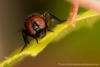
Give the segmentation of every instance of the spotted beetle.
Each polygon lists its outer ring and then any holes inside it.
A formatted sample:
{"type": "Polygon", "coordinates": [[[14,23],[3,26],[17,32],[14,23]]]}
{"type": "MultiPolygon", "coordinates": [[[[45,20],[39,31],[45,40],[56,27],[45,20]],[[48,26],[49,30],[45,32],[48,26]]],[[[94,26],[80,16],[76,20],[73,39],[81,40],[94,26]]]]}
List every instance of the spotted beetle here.
{"type": "Polygon", "coordinates": [[[58,21],[59,22],[63,22],[66,20],[61,20],[55,16],[48,12],[44,12],[43,14],[38,14],[40,13],[34,14],[32,14],[26,18],[25,23],[24,27],[25,25],[25,29],[22,30],[22,35],[25,43],[24,46],[21,51],[27,46],[29,42],[27,38],[27,36],[33,37],[36,41],[38,44],[38,39],[36,38],[43,37],[45,36],[47,31],[51,31],[48,27],[48,23],[52,18],[58,21]]]}

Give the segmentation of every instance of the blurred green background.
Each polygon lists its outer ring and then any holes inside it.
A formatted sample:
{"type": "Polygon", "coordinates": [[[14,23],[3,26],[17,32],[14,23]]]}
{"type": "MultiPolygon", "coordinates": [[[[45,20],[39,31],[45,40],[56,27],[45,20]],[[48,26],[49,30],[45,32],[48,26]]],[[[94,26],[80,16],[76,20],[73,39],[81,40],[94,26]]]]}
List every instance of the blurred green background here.
{"type": "MultiPolygon", "coordinates": [[[[28,57],[21,61],[15,65],[13,66],[16,67],[73,67],[74,66],[69,65],[71,66],[63,66],[59,64],[100,64],[100,33],[99,28],[100,30],[100,20],[97,20],[93,27],[92,28],[82,27],[81,29],[77,30],[76,30],[72,32],[68,35],[63,38],[63,39],[58,42],[55,43],[55,42],[50,43],[44,51],[40,53],[37,57],[28,57]]],[[[70,11],[71,4],[66,2],[63,0],[0,0],[0,9],[1,7],[0,14],[0,50],[0,61],[4,60],[5,57],[9,56],[12,51],[24,44],[22,37],[20,32],[17,31],[24,27],[24,20],[25,16],[34,12],[39,12],[41,13],[47,10],[48,10],[53,14],[61,19],[65,19],[68,18],[69,14],[69,9],[70,11]]],[[[81,8],[80,7],[78,15],[87,10],[81,8]]],[[[98,67],[100,66],[91,66],[93,67],[98,67]]],[[[90,66],[84,66],[85,67],[92,67],[90,66]]],[[[80,67],[84,67],[83,66],[79,66],[80,67]]],[[[74,67],[79,67],[77,66],[75,66],[74,67]]]]}

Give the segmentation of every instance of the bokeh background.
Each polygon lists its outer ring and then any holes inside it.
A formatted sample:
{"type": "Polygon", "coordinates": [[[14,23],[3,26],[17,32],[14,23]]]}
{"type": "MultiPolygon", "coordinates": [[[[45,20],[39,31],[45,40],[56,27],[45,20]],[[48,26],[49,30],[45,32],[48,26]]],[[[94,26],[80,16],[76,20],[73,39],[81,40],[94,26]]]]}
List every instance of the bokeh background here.
{"type": "MultiPolygon", "coordinates": [[[[15,65],[12,67],[73,67],[73,66],[63,66],[59,64],[100,64],[100,28],[100,20],[97,20],[97,23],[94,24],[93,28],[89,28],[83,27],[81,29],[73,31],[73,32],[66,36],[61,40],[60,41],[55,43],[55,42],[50,43],[44,51],[40,53],[37,57],[28,57],[23,60],[19,62],[15,65]]],[[[24,20],[25,16],[34,12],[39,12],[41,13],[47,10],[48,10],[53,14],[57,16],[57,17],[61,19],[65,19],[68,18],[70,8],[71,4],[66,2],[63,0],[0,0],[0,62],[7,58],[13,51],[19,47],[24,44],[23,39],[21,35],[21,32],[18,31],[24,27],[24,20]]],[[[80,7],[78,15],[87,10],[82,8],[81,9],[80,7]]],[[[100,66],[92,66],[93,67],[100,67],[100,66]]],[[[90,66],[84,66],[85,67],[92,67],[90,66]]],[[[75,66],[74,67],[77,67],[79,66],[75,66]]],[[[79,67],[84,67],[82,66],[80,66],[79,67]]]]}

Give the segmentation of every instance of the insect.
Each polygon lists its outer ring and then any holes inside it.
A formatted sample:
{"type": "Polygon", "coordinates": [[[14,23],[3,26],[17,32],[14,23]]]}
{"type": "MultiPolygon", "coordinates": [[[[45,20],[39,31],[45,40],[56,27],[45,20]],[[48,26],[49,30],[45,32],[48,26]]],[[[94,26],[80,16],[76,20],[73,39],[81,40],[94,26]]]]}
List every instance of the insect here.
{"type": "Polygon", "coordinates": [[[63,22],[63,20],[61,20],[55,16],[48,12],[44,12],[43,14],[33,14],[27,17],[25,23],[25,29],[22,30],[22,35],[25,43],[24,46],[21,51],[27,46],[29,42],[27,38],[27,36],[33,37],[36,41],[38,44],[38,39],[36,39],[40,37],[41,38],[45,36],[47,31],[51,31],[48,27],[48,20],[49,22],[52,18],[58,21],[59,22],[63,22]]]}

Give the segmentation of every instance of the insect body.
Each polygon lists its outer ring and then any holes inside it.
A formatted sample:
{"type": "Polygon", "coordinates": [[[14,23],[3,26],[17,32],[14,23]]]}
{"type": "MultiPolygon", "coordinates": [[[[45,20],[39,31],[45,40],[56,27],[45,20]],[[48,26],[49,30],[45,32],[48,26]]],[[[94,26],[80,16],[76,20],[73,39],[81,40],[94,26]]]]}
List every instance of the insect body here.
{"type": "Polygon", "coordinates": [[[25,44],[22,50],[26,47],[29,42],[27,38],[27,36],[29,36],[33,37],[36,41],[38,44],[38,39],[36,38],[43,37],[45,36],[47,31],[51,31],[50,30],[48,27],[48,20],[49,22],[52,18],[58,20],[59,22],[63,22],[63,21],[59,19],[50,13],[46,12],[45,12],[41,15],[33,14],[26,19],[25,24],[25,29],[23,29],[22,33],[25,44]]]}
{"type": "Polygon", "coordinates": [[[41,17],[39,16],[34,16],[32,17],[27,19],[27,22],[26,20],[25,27],[28,35],[29,34],[31,36],[33,36],[35,38],[40,37],[40,36],[44,29],[45,32],[46,30],[46,26],[47,28],[45,20],[41,17]]]}

